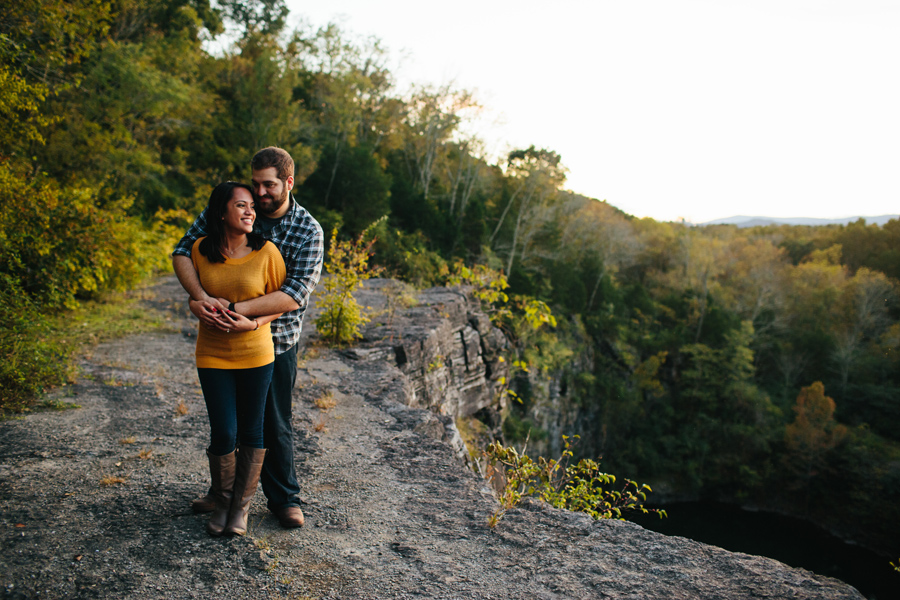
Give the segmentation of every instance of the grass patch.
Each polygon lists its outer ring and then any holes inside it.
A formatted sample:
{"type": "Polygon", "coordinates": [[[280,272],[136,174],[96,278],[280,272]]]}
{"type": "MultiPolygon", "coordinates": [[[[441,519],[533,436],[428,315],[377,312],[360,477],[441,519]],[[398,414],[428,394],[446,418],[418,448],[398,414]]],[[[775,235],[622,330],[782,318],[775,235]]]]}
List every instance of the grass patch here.
{"type": "Polygon", "coordinates": [[[74,308],[42,313],[21,294],[14,294],[8,289],[0,289],[0,318],[10,325],[0,332],[0,417],[42,409],[61,410],[77,407],[72,403],[50,401],[41,404],[41,398],[52,388],[74,381],[76,373],[73,359],[98,343],[131,334],[145,333],[167,329],[167,319],[163,313],[146,308],[140,301],[150,296],[150,292],[144,289],[105,296],[98,300],[84,301],[74,308]]]}
{"type": "Polygon", "coordinates": [[[41,410],[62,411],[81,408],[80,404],[58,400],[44,399],[36,404],[36,408],[41,410]]]}
{"type": "Polygon", "coordinates": [[[268,537],[265,537],[254,540],[255,546],[260,550],[268,552],[271,548],[270,543],[269,545],[268,537]]]}
{"type": "Polygon", "coordinates": [[[75,309],[57,312],[49,318],[49,341],[75,345],[78,350],[127,335],[167,330],[167,320],[163,312],[147,308],[140,302],[153,296],[148,290],[144,289],[117,294],[111,294],[101,299],[83,302],[75,309]]]}

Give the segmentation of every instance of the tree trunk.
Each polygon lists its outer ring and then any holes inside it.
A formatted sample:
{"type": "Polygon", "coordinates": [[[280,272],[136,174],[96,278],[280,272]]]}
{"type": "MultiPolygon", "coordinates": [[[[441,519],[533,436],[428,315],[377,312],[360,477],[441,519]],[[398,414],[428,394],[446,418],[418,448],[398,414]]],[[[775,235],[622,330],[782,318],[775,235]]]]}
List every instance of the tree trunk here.
{"type": "Polygon", "coordinates": [[[324,199],[324,204],[326,208],[329,206],[329,199],[333,184],[336,177],[336,172],[338,168],[341,151],[343,147],[342,140],[339,139],[336,143],[335,159],[331,175],[324,199]]]}

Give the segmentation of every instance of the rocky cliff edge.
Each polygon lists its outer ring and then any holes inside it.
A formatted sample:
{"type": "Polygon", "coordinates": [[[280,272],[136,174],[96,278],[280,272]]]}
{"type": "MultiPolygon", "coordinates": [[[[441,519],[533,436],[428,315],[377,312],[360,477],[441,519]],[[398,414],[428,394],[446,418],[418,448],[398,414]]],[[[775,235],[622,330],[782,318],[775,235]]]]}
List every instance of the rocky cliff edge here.
{"type": "Polygon", "coordinates": [[[435,289],[420,294],[417,307],[386,310],[386,281],[368,282],[362,301],[382,313],[370,323],[359,346],[339,352],[307,346],[300,359],[294,407],[298,467],[307,522],[302,529],[283,530],[266,510],[261,491],[254,501],[247,538],[210,538],[204,531],[205,516],[190,513],[189,500],[205,490],[208,479],[204,457],[207,434],[205,409],[193,365],[194,325],[186,312],[183,293],[171,277],[153,287],[144,302],[170,315],[170,332],[130,337],[101,345],[83,359],[80,380],[56,393],[55,399],[80,404],[81,409],[42,412],[0,423],[0,595],[4,598],[353,598],[706,599],[863,598],[848,585],[764,558],[732,553],[685,539],[660,535],[623,521],[600,521],[533,502],[513,510],[493,529],[486,524],[497,503],[482,480],[463,464],[454,419],[495,403],[504,362],[497,360],[505,341],[458,291],[435,289]]]}

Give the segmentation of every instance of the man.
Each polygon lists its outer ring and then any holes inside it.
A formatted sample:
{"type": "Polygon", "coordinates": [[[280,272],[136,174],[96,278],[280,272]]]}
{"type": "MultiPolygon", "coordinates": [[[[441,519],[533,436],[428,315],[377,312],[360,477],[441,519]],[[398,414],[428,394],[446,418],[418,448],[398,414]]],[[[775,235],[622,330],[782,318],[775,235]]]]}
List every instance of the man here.
{"type": "MultiPolygon", "coordinates": [[[[293,458],[292,391],[296,379],[297,345],[309,297],[320,279],[324,253],[324,238],[321,226],[290,194],[294,181],[294,161],[284,149],[269,146],[257,152],[251,161],[252,181],[258,215],[254,228],[278,247],[286,263],[287,277],[280,290],[251,300],[229,304],[226,299],[212,298],[204,291],[191,261],[190,254],[193,242],[206,234],[206,210],[201,214],[178,244],[173,253],[173,267],[180,282],[189,295],[191,312],[206,326],[226,329],[222,315],[226,309],[248,317],[284,313],[272,323],[272,332],[275,348],[274,372],[267,397],[264,420],[264,444],[267,449],[261,480],[269,508],[277,517],[283,527],[301,527],[305,519],[300,507],[299,490],[293,458]]],[[[214,507],[214,498],[208,494],[193,501],[192,506],[196,512],[210,512],[214,507]]]]}

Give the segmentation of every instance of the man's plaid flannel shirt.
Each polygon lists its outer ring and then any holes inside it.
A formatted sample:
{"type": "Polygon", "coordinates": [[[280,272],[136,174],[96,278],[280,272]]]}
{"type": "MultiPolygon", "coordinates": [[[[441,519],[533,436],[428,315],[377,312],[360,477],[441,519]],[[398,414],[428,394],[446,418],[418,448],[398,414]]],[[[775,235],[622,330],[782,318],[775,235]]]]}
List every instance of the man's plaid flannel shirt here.
{"type": "MultiPolygon", "coordinates": [[[[262,234],[277,246],[286,264],[286,279],[280,290],[295,300],[299,305],[298,309],[284,314],[271,323],[271,327],[276,355],[285,352],[298,342],[302,327],[302,319],[308,305],[308,298],[320,280],[324,254],[324,238],[322,228],[312,216],[291,197],[291,208],[269,233],[262,234]]],[[[206,235],[206,208],[173,250],[173,254],[190,257],[192,245],[197,239],[206,235]]]]}

